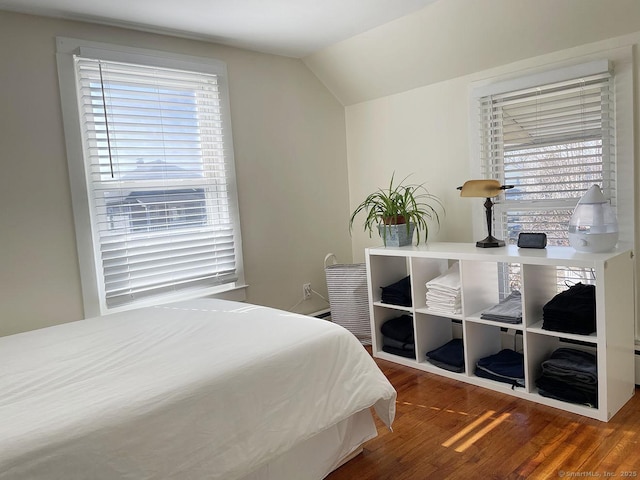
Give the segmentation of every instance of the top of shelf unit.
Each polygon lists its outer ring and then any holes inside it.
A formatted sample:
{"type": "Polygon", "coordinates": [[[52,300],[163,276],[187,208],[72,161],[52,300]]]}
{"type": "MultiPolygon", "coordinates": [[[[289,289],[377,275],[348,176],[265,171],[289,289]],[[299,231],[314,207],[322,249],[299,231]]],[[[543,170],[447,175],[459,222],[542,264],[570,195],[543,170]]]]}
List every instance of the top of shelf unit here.
{"type": "Polygon", "coordinates": [[[617,247],[613,251],[604,253],[589,253],[579,252],[571,247],[562,247],[548,246],[543,249],[520,248],[514,245],[492,248],[484,248],[476,247],[475,243],[434,242],[425,244],[400,247],[375,247],[366,249],[370,255],[403,256],[450,259],[459,260],[468,260],[547,265],[557,265],[560,261],[561,265],[578,267],[605,261],[626,252],[630,252],[629,248],[622,246],[617,247]]]}

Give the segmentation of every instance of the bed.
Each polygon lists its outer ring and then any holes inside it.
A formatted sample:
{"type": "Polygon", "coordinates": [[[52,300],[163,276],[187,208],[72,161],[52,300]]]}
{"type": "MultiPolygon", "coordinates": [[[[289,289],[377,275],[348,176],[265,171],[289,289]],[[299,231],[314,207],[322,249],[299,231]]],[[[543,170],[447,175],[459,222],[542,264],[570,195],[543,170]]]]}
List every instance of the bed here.
{"type": "Polygon", "coordinates": [[[396,392],[355,337],[342,327],[327,321],[250,304],[210,299],[200,299],[108,315],[0,338],[0,480],[69,480],[162,479],[287,480],[321,479],[357,451],[361,444],[377,434],[371,410],[390,428],[395,414],[396,392]]]}

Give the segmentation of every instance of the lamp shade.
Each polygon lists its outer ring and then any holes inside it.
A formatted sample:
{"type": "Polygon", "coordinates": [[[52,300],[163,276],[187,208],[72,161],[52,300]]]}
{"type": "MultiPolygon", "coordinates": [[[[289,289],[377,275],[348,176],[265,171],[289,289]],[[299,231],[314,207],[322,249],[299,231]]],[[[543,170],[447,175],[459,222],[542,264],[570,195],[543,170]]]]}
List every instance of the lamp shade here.
{"type": "Polygon", "coordinates": [[[460,196],[463,197],[478,197],[487,198],[494,197],[500,194],[504,189],[498,180],[488,179],[484,179],[482,180],[469,180],[464,183],[462,187],[457,187],[461,191],[460,196]]]}
{"type": "Polygon", "coordinates": [[[611,205],[606,199],[597,185],[593,185],[579,201],[571,217],[569,224],[569,244],[578,251],[595,253],[608,251],[614,248],[617,243],[619,234],[618,225],[615,213],[611,205]]]}

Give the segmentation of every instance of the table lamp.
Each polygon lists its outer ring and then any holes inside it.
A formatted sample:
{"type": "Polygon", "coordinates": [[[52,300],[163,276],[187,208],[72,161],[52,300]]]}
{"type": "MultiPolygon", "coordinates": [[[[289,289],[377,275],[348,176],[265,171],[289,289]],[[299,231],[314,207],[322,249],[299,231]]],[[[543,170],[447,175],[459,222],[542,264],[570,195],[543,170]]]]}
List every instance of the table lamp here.
{"type": "Polygon", "coordinates": [[[470,180],[465,182],[461,187],[456,188],[461,191],[460,197],[479,197],[486,198],[484,205],[486,213],[486,220],[488,232],[488,236],[484,239],[476,242],[476,247],[485,248],[500,247],[505,245],[505,242],[492,236],[492,211],[493,203],[491,198],[497,196],[503,191],[507,189],[513,188],[513,185],[501,185],[498,180],[487,179],[483,180],[470,180]]]}

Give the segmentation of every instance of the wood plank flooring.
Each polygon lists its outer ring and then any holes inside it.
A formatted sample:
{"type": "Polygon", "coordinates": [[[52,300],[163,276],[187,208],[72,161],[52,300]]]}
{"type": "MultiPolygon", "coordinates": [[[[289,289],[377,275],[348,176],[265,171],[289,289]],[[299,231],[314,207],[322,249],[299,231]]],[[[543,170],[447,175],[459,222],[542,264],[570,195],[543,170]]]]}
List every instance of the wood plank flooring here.
{"type": "Polygon", "coordinates": [[[379,436],[365,444],[364,452],[328,476],[328,480],[526,479],[579,478],[640,478],[640,391],[610,421],[605,423],[417,370],[376,359],[378,364],[398,392],[396,419],[391,433],[377,418],[379,436]]]}

